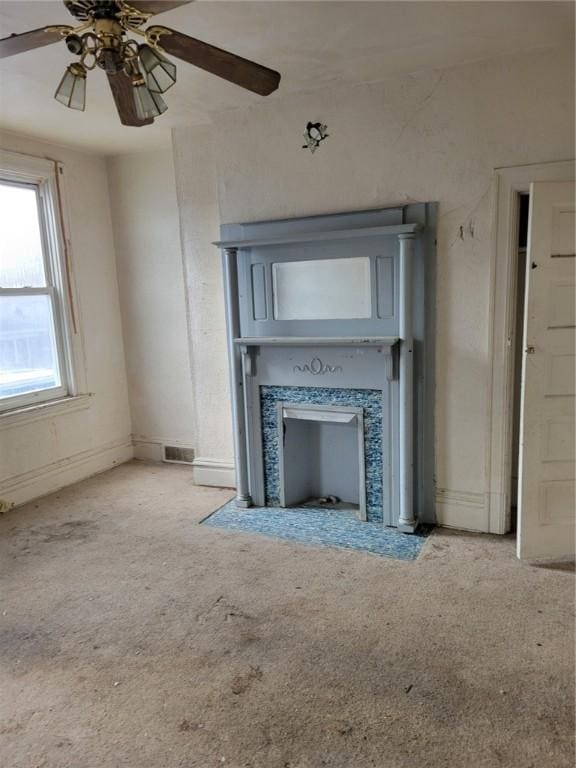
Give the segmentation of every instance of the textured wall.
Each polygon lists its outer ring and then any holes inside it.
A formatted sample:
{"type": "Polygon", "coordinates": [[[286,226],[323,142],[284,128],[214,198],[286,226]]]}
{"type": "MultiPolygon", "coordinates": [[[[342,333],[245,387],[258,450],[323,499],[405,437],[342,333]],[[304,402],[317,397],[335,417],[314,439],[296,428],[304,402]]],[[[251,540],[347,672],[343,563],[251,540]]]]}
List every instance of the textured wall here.
{"type": "Polygon", "coordinates": [[[194,403],[191,377],[179,226],[172,152],[168,150],[111,158],[108,164],[110,197],[112,208],[132,424],[136,456],[161,459],[161,444],[194,446],[194,403]]]}
{"type": "MultiPolygon", "coordinates": [[[[572,51],[567,49],[517,54],[450,69],[397,77],[365,85],[329,89],[304,95],[275,96],[255,107],[221,114],[211,127],[176,129],[174,138],[181,218],[187,236],[187,258],[202,285],[202,296],[195,309],[195,328],[209,327],[211,356],[203,359],[202,378],[218,381],[225,370],[222,309],[217,257],[208,243],[217,236],[217,223],[279,218],[374,207],[407,201],[439,201],[437,320],[436,471],[439,519],[450,525],[487,530],[487,466],[489,402],[490,258],[493,247],[494,197],[493,170],[497,167],[566,159],[573,156],[574,92],[572,51]],[[301,149],[303,129],[308,119],[327,122],[330,137],[314,155],[301,149]]],[[[209,414],[212,436],[209,450],[230,452],[228,410],[214,407],[213,391],[206,393],[197,386],[197,409],[209,414]]],[[[217,395],[225,392],[218,382],[217,395]]]]}
{"type": "Polygon", "coordinates": [[[103,159],[43,143],[24,139],[7,133],[0,135],[0,145],[7,150],[59,160],[64,164],[70,229],[72,272],[76,293],[76,308],[83,351],[80,377],[91,395],[88,407],[79,411],[52,416],[48,410],[43,418],[7,426],[0,420],[0,495],[8,501],[23,502],[131,457],[130,422],[114,249],[108,193],[106,165],[103,159]]]}
{"type": "Polygon", "coordinates": [[[184,130],[177,135],[174,148],[177,190],[180,213],[182,247],[189,312],[189,328],[193,384],[197,415],[196,452],[199,459],[207,459],[223,465],[232,464],[233,456],[225,330],[224,307],[220,253],[211,243],[219,238],[220,217],[217,194],[216,151],[212,144],[213,129],[209,126],[199,126],[190,131],[184,130]]]}

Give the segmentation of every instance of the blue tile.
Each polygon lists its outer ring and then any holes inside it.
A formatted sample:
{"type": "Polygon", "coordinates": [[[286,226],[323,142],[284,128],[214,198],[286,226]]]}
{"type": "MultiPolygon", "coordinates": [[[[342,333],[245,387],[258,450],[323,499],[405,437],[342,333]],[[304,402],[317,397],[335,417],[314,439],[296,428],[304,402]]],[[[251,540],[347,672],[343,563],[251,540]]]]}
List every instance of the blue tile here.
{"type": "Polygon", "coordinates": [[[255,507],[247,509],[238,508],[233,499],[203,521],[204,525],[248,533],[259,534],[318,547],[333,547],[359,551],[390,558],[409,561],[417,559],[430,529],[426,527],[415,534],[403,534],[377,523],[359,521],[352,512],[298,507],[286,509],[275,507],[255,507]]]}
{"type": "Polygon", "coordinates": [[[280,505],[279,488],[280,482],[278,440],[278,411],[277,406],[279,402],[302,403],[351,407],[359,407],[363,408],[364,424],[365,452],[366,511],[368,522],[382,523],[383,519],[383,491],[382,434],[382,392],[378,390],[299,387],[262,386],[260,392],[266,504],[272,507],[280,505]]]}

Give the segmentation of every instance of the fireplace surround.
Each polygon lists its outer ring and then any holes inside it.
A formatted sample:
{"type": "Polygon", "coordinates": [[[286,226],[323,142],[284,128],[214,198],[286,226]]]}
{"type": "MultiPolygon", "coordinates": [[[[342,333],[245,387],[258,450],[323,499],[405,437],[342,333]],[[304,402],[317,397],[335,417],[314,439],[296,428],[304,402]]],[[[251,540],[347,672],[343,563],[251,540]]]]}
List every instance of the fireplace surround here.
{"type": "MultiPolygon", "coordinates": [[[[349,502],[354,501],[353,497],[347,498],[341,487],[348,482],[354,486],[354,476],[357,472],[358,518],[375,522],[383,522],[382,406],[381,391],[349,388],[262,386],[260,390],[262,445],[265,487],[264,502],[270,506],[282,506],[282,461],[286,462],[285,451],[281,450],[282,430],[281,410],[289,406],[296,408],[332,409],[333,413],[356,413],[356,432],[362,428],[361,448],[356,434],[350,442],[357,442],[355,466],[343,469],[339,461],[333,471],[339,472],[338,483],[334,483],[329,472],[326,481],[332,485],[317,486],[319,496],[326,496],[332,493],[349,502]]],[[[344,460],[351,454],[349,450],[344,452],[344,460]]],[[[331,453],[338,449],[337,439],[331,453]]],[[[325,463],[329,462],[331,457],[329,452],[325,463]]],[[[308,451],[304,451],[305,459],[308,451]]]]}
{"type": "Polygon", "coordinates": [[[330,496],[343,505],[354,508],[360,519],[396,527],[403,532],[412,533],[419,522],[433,523],[434,283],[436,204],[422,203],[367,211],[279,221],[222,225],[219,246],[223,253],[224,278],[237,486],[236,504],[240,507],[289,507],[304,504],[311,498],[330,496]]]}

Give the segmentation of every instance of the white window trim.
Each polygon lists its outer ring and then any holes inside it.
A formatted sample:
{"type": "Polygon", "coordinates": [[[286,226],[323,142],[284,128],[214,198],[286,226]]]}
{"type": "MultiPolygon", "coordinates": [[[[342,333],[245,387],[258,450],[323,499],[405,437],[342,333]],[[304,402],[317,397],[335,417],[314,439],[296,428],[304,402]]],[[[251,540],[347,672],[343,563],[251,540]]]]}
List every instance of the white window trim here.
{"type": "Polygon", "coordinates": [[[0,412],[0,432],[31,423],[48,419],[52,419],[62,414],[68,414],[88,409],[91,404],[91,395],[72,395],[61,399],[51,400],[0,412]]]}
{"type": "MultiPolygon", "coordinates": [[[[39,210],[42,221],[43,248],[48,286],[44,288],[27,289],[25,293],[57,294],[53,303],[55,315],[55,329],[62,382],[59,387],[0,400],[0,419],[23,412],[29,413],[31,408],[38,407],[46,414],[46,406],[54,406],[60,412],[69,401],[71,408],[76,408],[79,394],[85,389],[83,357],[77,323],[73,323],[71,299],[76,309],[78,305],[71,276],[68,272],[72,265],[65,262],[71,246],[67,236],[68,224],[66,210],[65,178],[63,165],[57,161],[20,154],[0,149],[0,179],[17,184],[34,185],[38,189],[39,210]]],[[[18,289],[0,289],[0,295],[15,295],[19,293],[18,289]]]]}

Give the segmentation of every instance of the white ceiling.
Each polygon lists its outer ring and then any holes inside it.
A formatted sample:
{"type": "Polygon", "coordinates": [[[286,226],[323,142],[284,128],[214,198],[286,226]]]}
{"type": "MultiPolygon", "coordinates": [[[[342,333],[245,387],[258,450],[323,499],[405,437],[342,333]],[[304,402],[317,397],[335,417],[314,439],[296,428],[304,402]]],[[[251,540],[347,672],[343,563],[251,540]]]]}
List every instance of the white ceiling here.
{"type": "MultiPolygon", "coordinates": [[[[280,71],[283,78],[278,92],[266,98],[275,99],[289,92],[308,91],[344,82],[353,83],[377,81],[398,73],[453,66],[464,62],[527,50],[574,44],[574,5],[570,2],[339,2],[241,2],[196,2],[155,17],[162,23],[280,71]]],[[[185,63],[178,62],[178,83],[165,95],[169,110],[152,125],[140,128],[126,128],[119,123],[103,71],[89,72],[86,113],[66,109],[52,98],[66,65],[73,59],[62,42],[0,61],[0,127],[27,135],[108,154],[138,151],[168,144],[172,126],[207,122],[214,112],[258,103],[261,98],[185,63]]],[[[2,0],[0,7],[0,33],[1,37],[50,24],[75,23],[61,2],[54,0],[2,0]]]]}

